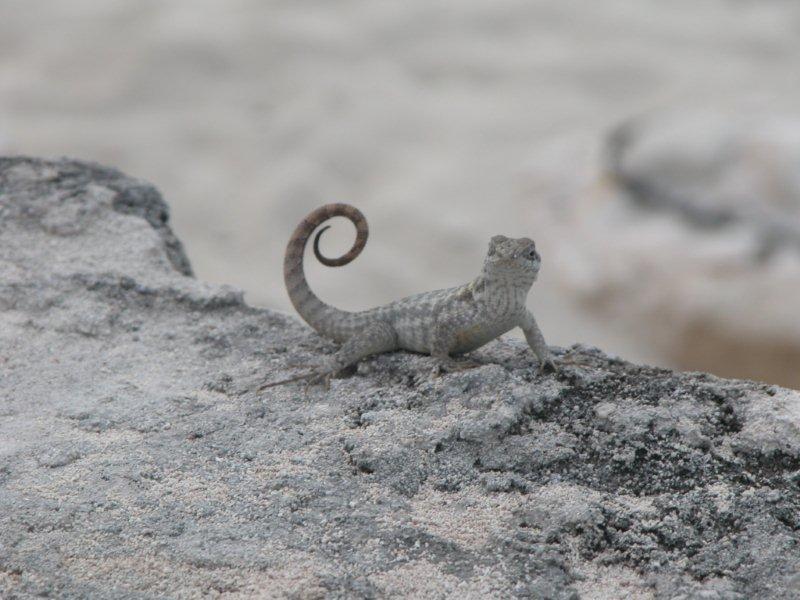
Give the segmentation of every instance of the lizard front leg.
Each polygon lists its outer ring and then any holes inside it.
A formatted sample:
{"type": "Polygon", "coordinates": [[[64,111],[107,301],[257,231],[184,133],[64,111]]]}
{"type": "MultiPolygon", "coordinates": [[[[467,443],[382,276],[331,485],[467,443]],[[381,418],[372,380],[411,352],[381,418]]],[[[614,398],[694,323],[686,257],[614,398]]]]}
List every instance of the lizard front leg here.
{"type": "Polygon", "coordinates": [[[557,366],[553,360],[549,349],[533,315],[529,310],[526,310],[521,319],[520,326],[530,347],[536,355],[540,364],[540,371],[557,371],[557,366]]]}
{"type": "Polygon", "coordinates": [[[476,310],[474,306],[470,306],[465,303],[460,303],[455,305],[446,305],[437,310],[430,353],[435,362],[434,373],[450,372],[472,368],[480,365],[471,361],[463,362],[457,362],[449,355],[457,345],[459,334],[465,330],[474,320],[476,310]]]}
{"type": "Polygon", "coordinates": [[[263,389],[300,380],[319,381],[327,387],[331,377],[344,368],[353,364],[368,356],[398,349],[397,336],[393,327],[388,323],[381,321],[375,321],[367,325],[357,333],[348,338],[334,355],[326,358],[310,372],[296,377],[266,384],[259,389],[263,389]]]}

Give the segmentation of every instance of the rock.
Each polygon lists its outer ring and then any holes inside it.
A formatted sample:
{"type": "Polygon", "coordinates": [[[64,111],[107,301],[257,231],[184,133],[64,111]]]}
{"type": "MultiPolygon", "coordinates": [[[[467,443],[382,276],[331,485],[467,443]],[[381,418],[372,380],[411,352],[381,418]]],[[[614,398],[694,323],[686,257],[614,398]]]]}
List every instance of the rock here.
{"type": "Polygon", "coordinates": [[[538,207],[545,244],[560,263],[556,270],[566,294],[574,295],[594,314],[619,321],[619,326],[662,354],[665,362],[682,368],[708,370],[721,375],[759,379],[800,388],[800,324],[796,310],[800,303],[800,124],[798,115],[768,116],[737,113],[703,113],[684,111],[676,114],[659,114],[625,123],[609,134],[602,148],[577,154],[573,147],[592,148],[587,140],[566,142],[551,150],[551,161],[573,164],[570,183],[562,182],[563,176],[538,172],[541,188],[550,190],[550,198],[538,207]]]}
{"type": "Polygon", "coordinates": [[[498,342],[475,354],[483,367],[430,380],[429,358],[405,353],[381,355],[334,380],[329,391],[287,385],[257,394],[261,381],[282,377],[332,347],[288,316],[246,306],[239,291],[195,281],[168,223],[166,207],[151,187],[94,164],[15,158],[0,162],[0,597],[108,597],[236,595],[290,597],[617,597],[620,589],[632,597],[793,598],[800,568],[800,392],[753,383],[634,365],[582,345],[557,352],[563,364],[559,375],[539,375],[518,341],[498,342]]]}

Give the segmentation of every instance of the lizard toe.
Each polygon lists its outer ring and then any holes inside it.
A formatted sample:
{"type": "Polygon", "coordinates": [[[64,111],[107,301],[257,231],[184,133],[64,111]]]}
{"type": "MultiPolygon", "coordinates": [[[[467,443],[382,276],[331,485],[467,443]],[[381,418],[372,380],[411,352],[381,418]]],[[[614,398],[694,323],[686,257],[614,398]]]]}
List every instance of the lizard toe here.
{"type": "Polygon", "coordinates": [[[555,374],[559,373],[559,368],[552,358],[548,358],[540,363],[539,368],[539,373],[544,374],[550,373],[555,374]]]}

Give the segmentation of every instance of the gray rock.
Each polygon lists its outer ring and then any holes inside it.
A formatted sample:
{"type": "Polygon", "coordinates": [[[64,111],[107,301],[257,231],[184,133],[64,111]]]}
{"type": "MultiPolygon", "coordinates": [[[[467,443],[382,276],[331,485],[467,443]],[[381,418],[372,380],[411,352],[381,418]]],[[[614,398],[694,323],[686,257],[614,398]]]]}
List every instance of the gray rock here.
{"type": "Polygon", "coordinates": [[[94,164],[17,158],[0,160],[0,581],[0,597],[134,598],[219,595],[311,598],[428,597],[616,597],[701,598],[794,598],[800,569],[800,394],[784,389],[630,364],[588,347],[571,347],[559,376],[540,376],[518,342],[498,342],[475,354],[482,368],[432,379],[427,357],[398,353],[376,357],[332,382],[330,391],[287,386],[256,393],[261,381],[282,377],[331,346],[285,315],[246,306],[239,291],[193,280],[186,258],[168,225],[166,205],[151,187],[94,164]]]}
{"type": "MultiPolygon", "coordinates": [[[[557,276],[567,296],[576,297],[589,312],[618,324],[619,329],[632,332],[662,364],[711,371],[719,375],[753,378],[800,389],[800,331],[798,281],[800,277],[800,115],[751,111],[713,112],[681,109],[627,121],[611,131],[595,154],[579,157],[552,149],[558,163],[573,165],[567,178],[572,187],[554,177],[541,187],[552,191],[550,200],[533,205],[543,238],[541,242],[559,257],[557,276]]],[[[573,144],[592,148],[593,141],[582,140],[573,144]]]]}

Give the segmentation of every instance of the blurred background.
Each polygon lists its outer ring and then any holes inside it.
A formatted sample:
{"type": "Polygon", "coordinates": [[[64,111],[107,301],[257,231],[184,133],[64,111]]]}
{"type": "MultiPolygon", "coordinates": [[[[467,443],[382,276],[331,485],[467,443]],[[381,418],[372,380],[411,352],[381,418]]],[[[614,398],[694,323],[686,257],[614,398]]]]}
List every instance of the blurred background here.
{"type": "MultiPolygon", "coordinates": [[[[308,211],[325,202],[349,202],[363,209],[371,225],[371,239],[359,260],[342,269],[309,268],[312,286],[324,299],[344,308],[361,309],[418,291],[462,283],[476,275],[491,234],[536,238],[545,263],[529,301],[550,344],[589,343],[632,360],[800,386],[800,4],[787,0],[537,0],[450,1],[77,0],[43,3],[26,0],[0,0],[0,153],[94,159],[156,184],[172,207],[173,228],[184,242],[198,277],[243,288],[252,304],[290,311],[280,272],[284,245],[294,226],[308,211]]],[[[337,223],[323,245],[328,255],[343,251],[351,241],[351,227],[337,223]]]]}

